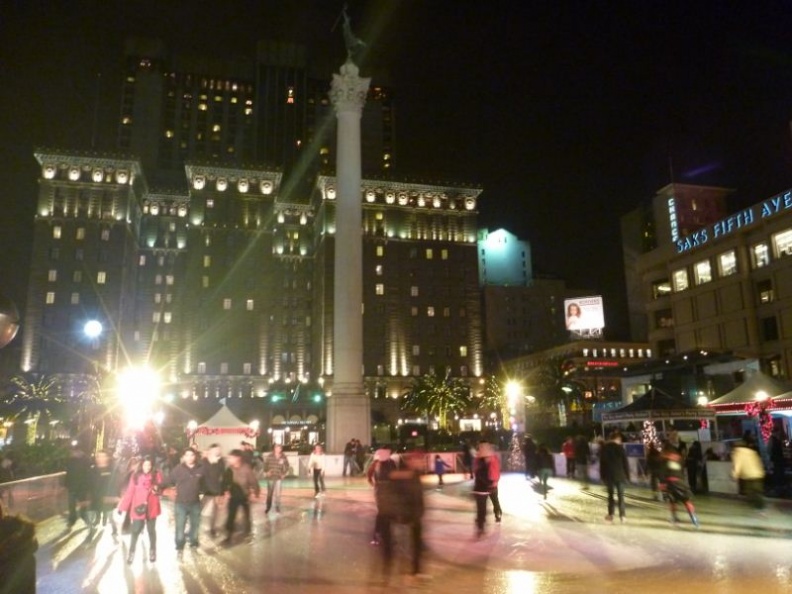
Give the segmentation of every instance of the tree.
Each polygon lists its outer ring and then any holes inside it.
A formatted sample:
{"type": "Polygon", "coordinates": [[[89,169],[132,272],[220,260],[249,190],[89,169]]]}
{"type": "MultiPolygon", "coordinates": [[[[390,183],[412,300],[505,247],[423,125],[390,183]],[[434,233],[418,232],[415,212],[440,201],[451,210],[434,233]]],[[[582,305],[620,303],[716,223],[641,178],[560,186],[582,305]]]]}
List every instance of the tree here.
{"type": "Polygon", "coordinates": [[[541,404],[546,408],[558,408],[562,405],[565,412],[571,410],[573,402],[582,406],[586,385],[571,376],[572,371],[567,360],[562,357],[554,357],[547,360],[533,370],[530,376],[530,382],[534,387],[541,404]]]}
{"type": "Polygon", "coordinates": [[[51,376],[31,374],[27,375],[15,376],[10,379],[10,388],[2,396],[0,400],[0,411],[10,416],[16,420],[24,420],[28,426],[26,439],[26,443],[34,443],[36,438],[38,424],[42,415],[51,418],[56,415],[64,401],[57,393],[57,383],[55,378],[51,376]]]}
{"type": "Polygon", "coordinates": [[[414,378],[411,388],[403,395],[401,406],[402,410],[419,414],[437,417],[440,429],[448,429],[448,415],[465,411],[471,403],[470,390],[467,384],[460,379],[450,377],[450,371],[446,371],[445,378],[440,378],[432,371],[426,375],[414,378]]]}
{"type": "Polygon", "coordinates": [[[504,389],[504,380],[500,379],[494,375],[490,375],[487,379],[482,390],[477,393],[477,406],[485,410],[496,412],[500,415],[503,428],[508,428],[511,415],[509,408],[509,404],[504,389]]]}

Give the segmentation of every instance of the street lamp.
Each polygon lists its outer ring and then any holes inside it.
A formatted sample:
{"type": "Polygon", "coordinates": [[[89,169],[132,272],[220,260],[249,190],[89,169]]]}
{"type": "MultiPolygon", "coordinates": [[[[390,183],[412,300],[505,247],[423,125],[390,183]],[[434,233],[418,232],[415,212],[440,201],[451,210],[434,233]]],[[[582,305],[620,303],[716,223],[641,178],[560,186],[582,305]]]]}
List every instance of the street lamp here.
{"type": "Polygon", "coordinates": [[[151,417],[154,403],[159,399],[160,381],[156,372],[147,367],[131,367],[117,373],[117,397],[127,426],[134,429],[141,429],[151,417]]]}

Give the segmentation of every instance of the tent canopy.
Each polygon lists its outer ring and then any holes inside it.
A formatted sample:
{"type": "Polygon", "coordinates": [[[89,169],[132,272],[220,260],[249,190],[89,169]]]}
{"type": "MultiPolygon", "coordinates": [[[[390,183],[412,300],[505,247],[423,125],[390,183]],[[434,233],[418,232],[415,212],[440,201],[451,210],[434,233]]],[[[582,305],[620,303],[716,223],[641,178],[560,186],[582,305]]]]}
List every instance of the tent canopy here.
{"type": "Polygon", "coordinates": [[[770,399],[787,399],[792,397],[792,383],[779,380],[760,372],[756,372],[743,383],[732,390],[709,403],[711,407],[719,408],[726,407],[743,406],[748,403],[756,401],[756,395],[760,392],[764,392],[768,395],[770,399]]]}
{"type": "Polygon", "coordinates": [[[205,422],[197,427],[194,437],[194,445],[200,450],[204,450],[214,443],[219,444],[224,455],[228,454],[230,450],[240,448],[242,441],[248,441],[255,442],[256,432],[247,424],[242,421],[224,404],[216,413],[205,422]]]}
{"type": "Polygon", "coordinates": [[[653,387],[646,393],[627,405],[614,411],[602,413],[603,424],[611,422],[676,419],[710,419],[715,417],[715,412],[705,408],[692,406],[685,402],[668,394],[657,388],[653,387]]]}

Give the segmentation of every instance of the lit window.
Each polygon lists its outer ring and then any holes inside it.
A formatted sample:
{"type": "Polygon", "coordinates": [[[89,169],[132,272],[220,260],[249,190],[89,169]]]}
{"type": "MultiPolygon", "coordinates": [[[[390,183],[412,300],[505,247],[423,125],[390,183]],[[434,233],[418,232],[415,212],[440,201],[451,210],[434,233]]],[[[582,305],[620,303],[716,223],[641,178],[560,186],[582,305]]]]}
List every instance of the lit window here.
{"type": "Polygon", "coordinates": [[[378,295],[384,295],[384,284],[378,282],[375,286],[375,294],[378,295]]]}
{"type": "Polygon", "coordinates": [[[223,301],[223,309],[226,310],[230,310],[232,305],[232,301],[231,298],[224,298],[223,301]]]}
{"type": "Polygon", "coordinates": [[[773,285],[771,279],[765,279],[757,283],[757,291],[759,298],[759,303],[769,303],[775,300],[774,293],[773,285]]]}
{"type": "Polygon", "coordinates": [[[419,295],[419,290],[417,286],[411,286],[410,292],[411,296],[416,297],[419,295]]]}
{"type": "Polygon", "coordinates": [[[411,316],[414,317],[418,316],[418,307],[414,306],[412,307],[411,308],[411,316]]]}
{"type": "Polygon", "coordinates": [[[80,300],[80,296],[78,292],[73,292],[71,295],[71,305],[75,305],[79,304],[80,300]]]}
{"type": "Polygon", "coordinates": [[[667,280],[662,280],[652,283],[652,294],[654,299],[659,299],[670,294],[672,290],[671,287],[671,283],[667,280]]]}
{"type": "Polygon", "coordinates": [[[48,271],[48,281],[51,282],[56,282],[57,280],[57,270],[53,269],[52,269],[48,271]]]}
{"type": "Polygon", "coordinates": [[[719,275],[723,277],[737,273],[737,267],[736,254],[735,250],[731,250],[719,255],[718,259],[719,275]]]}
{"type": "Polygon", "coordinates": [[[291,86],[287,88],[287,96],[286,103],[289,104],[293,104],[295,98],[294,87],[291,86]]]}
{"type": "Polygon", "coordinates": [[[204,255],[203,260],[203,267],[206,268],[211,267],[211,256],[209,255],[204,255]]]}
{"type": "Polygon", "coordinates": [[[772,240],[776,256],[780,257],[792,255],[792,229],[788,229],[772,236],[772,240]]]}
{"type": "Polygon", "coordinates": [[[450,317],[451,313],[450,312],[450,307],[445,307],[443,310],[443,317],[450,317]]]}
{"type": "Polygon", "coordinates": [[[383,257],[384,255],[384,246],[378,245],[376,248],[376,256],[379,257],[383,257]]]}
{"type": "Polygon", "coordinates": [[[249,311],[253,311],[254,309],[254,300],[252,299],[247,299],[246,302],[246,309],[249,311]]]}
{"type": "Polygon", "coordinates": [[[709,260],[706,260],[698,262],[694,265],[694,276],[696,285],[700,285],[712,281],[712,276],[711,265],[709,260]]]}
{"type": "Polygon", "coordinates": [[[420,354],[420,345],[413,345],[412,348],[412,355],[415,356],[419,356],[420,354]]]}
{"type": "Polygon", "coordinates": [[[152,317],[152,322],[155,323],[159,323],[161,319],[161,313],[159,312],[153,312],[152,317]]]}
{"type": "Polygon", "coordinates": [[[751,248],[752,263],[754,268],[760,268],[769,264],[769,251],[767,243],[760,243],[751,248]]]}
{"type": "Polygon", "coordinates": [[[81,227],[78,227],[76,231],[76,239],[79,240],[83,240],[85,237],[85,228],[81,227]]]}
{"type": "Polygon", "coordinates": [[[446,249],[442,249],[441,252],[441,259],[443,260],[447,260],[448,258],[448,250],[446,249]]]}
{"type": "Polygon", "coordinates": [[[162,299],[162,294],[160,293],[155,293],[154,298],[154,302],[157,304],[161,303],[162,299]]]}
{"type": "Polygon", "coordinates": [[[431,248],[427,248],[426,251],[426,259],[430,259],[429,260],[433,259],[433,249],[431,248]]]}
{"type": "Polygon", "coordinates": [[[412,368],[412,375],[418,377],[416,376],[420,376],[420,366],[416,365],[415,364],[412,368]]]}
{"type": "Polygon", "coordinates": [[[82,281],[82,271],[80,270],[75,270],[73,273],[72,279],[74,283],[81,283],[82,281]]]}
{"type": "Polygon", "coordinates": [[[206,207],[209,208],[214,208],[214,200],[212,199],[207,199],[206,202],[206,207]]]}
{"type": "Polygon", "coordinates": [[[61,237],[62,232],[62,228],[59,226],[54,226],[53,229],[53,238],[56,239],[60,239],[61,237]]]}
{"type": "Polygon", "coordinates": [[[427,309],[427,316],[432,317],[436,316],[435,315],[435,308],[432,306],[428,306],[427,309]]]}
{"type": "Polygon", "coordinates": [[[106,283],[106,272],[102,271],[99,271],[97,275],[97,284],[98,284],[102,285],[106,283]]]}
{"type": "Polygon", "coordinates": [[[146,256],[145,254],[141,254],[139,257],[139,266],[145,266],[146,262],[146,256]]]}
{"type": "Polygon", "coordinates": [[[681,269],[674,272],[672,277],[674,290],[678,292],[685,290],[689,287],[689,282],[688,273],[686,269],[681,269]]]}
{"type": "Polygon", "coordinates": [[[101,234],[101,240],[104,241],[109,241],[110,237],[110,230],[108,229],[102,229],[101,234]]]}
{"type": "Polygon", "coordinates": [[[463,345],[459,347],[459,353],[461,357],[467,357],[468,353],[468,350],[467,346],[463,345]]]}
{"type": "Polygon", "coordinates": [[[252,374],[252,367],[251,363],[247,362],[248,363],[243,363],[243,374],[248,375],[252,374]]]}
{"type": "Polygon", "coordinates": [[[165,280],[166,278],[166,285],[173,285],[174,283],[174,276],[172,275],[166,275],[165,280]]]}
{"type": "Polygon", "coordinates": [[[164,312],[163,319],[164,323],[168,324],[171,323],[172,319],[172,313],[170,312],[164,312]]]}
{"type": "Polygon", "coordinates": [[[163,278],[161,274],[157,274],[155,277],[155,285],[161,285],[162,283],[163,278]]]}
{"type": "Polygon", "coordinates": [[[383,266],[381,265],[376,265],[375,270],[376,275],[378,276],[382,276],[383,274],[383,266]]]}
{"type": "Polygon", "coordinates": [[[47,292],[46,295],[46,304],[50,305],[55,303],[55,292],[47,292]]]}
{"type": "Polygon", "coordinates": [[[206,363],[204,362],[199,362],[197,365],[197,373],[201,374],[205,374],[206,372],[206,363]]]}
{"type": "Polygon", "coordinates": [[[202,275],[202,287],[204,288],[208,288],[209,286],[209,276],[204,275],[203,277],[202,275]]]}

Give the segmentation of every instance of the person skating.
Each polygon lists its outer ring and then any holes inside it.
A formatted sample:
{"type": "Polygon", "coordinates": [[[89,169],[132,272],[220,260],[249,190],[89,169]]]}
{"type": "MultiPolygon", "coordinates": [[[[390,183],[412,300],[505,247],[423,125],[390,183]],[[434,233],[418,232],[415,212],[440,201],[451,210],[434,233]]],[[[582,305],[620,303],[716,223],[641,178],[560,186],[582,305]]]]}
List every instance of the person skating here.
{"type": "Polygon", "coordinates": [[[482,441],[479,445],[477,456],[474,461],[474,481],[473,492],[476,502],[476,520],[477,536],[481,537],[484,533],[484,528],[486,520],[486,505],[488,497],[492,502],[496,523],[501,522],[502,512],[498,496],[498,484],[500,477],[500,461],[490,443],[482,441]]]}
{"type": "Polygon", "coordinates": [[[325,471],[326,457],[323,448],[320,444],[316,444],[312,452],[309,457],[308,468],[312,474],[315,493],[315,499],[324,496],[325,492],[325,483],[324,479],[325,471]]]}
{"type": "Polygon", "coordinates": [[[162,477],[159,471],[154,468],[152,457],[145,457],[142,462],[139,469],[130,478],[129,483],[118,505],[117,511],[120,514],[127,510],[131,520],[131,537],[127,561],[128,565],[133,562],[137,541],[145,526],[148,535],[149,543],[149,562],[156,562],[156,518],[161,514],[161,508],[159,496],[162,477]]]}
{"type": "Polygon", "coordinates": [[[224,543],[230,543],[238,510],[243,509],[243,529],[245,536],[249,536],[251,531],[250,498],[260,498],[260,487],[258,481],[255,477],[252,467],[244,461],[244,453],[238,449],[230,451],[228,462],[228,467],[225,471],[223,483],[223,489],[228,501],[228,512],[226,522],[226,536],[224,543]]]}
{"type": "Polygon", "coordinates": [[[267,482],[267,491],[266,508],[265,513],[269,513],[274,502],[276,513],[280,513],[282,489],[282,479],[288,475],[290,468],[289,462],[287,458],[283,453],[283,449],[280,444],[276,444],[273,448],[273,452],[264,459],[264,471],[267,482]]]}
{"type": "Polygon", "coordinates": [[[554,474],[555,464],[553,456],[548,447],[544,444],[540,444],[537,451],[537,471],[544,499],[547,499],[548,489],[548,478],[554,474]]]}
{"type": "Polygon", "coordinates": [[[224,502],[224,479],[226,470],[226,466],[222,456],[222,451],[219,444],[213,442],[210,446],[201,462],[203,469],[203,475],[204,497],[202,501],[203,514],[209,516],[209,533],[212,537],[216,536],[216,522],[219,508],[224,502]],[[206,507],[210,507],[208,514],[206,512],[206,507]]]}
{"type": "Polygon", "coordinates": [[[204,466],[198,463],[197,452],[192,448],[186,448],[183,454],[181,463],[172,469],[165,483],[169,487],[175,487],[174,509],[175,515],[175,545],[177,552],[183,551],[187,539],[191,548],[197,548],[199,544],[199,533],[201,510],[200,495],[205,490],[203,478],[204,466]],[[185,530],[189,523],[189,533],[185,536],[185,530]]]}
{"type": "Polygon", "coordinates": [[[627,457],[622,444],[622,435],[616,431],[611,434],[610,438],[603,446],[600,452],[600,476],[607,489],[608,503],[608,513],[605,520],[612,523],[617,505],[620,521],[624,523],[626,512],[624,498],[624,485],[629,482],[629,467],[627,457]]]}
{"type": "Polygon", "coordinates": [[[677,503],[683,504],[688,513],[692,523],[698,529],[699,521],[694,508],[690,487],[683,480],[683,458],[681,454],[671,442],[666,439],[661,447],[660,488],[669,504],[670,522],[675,525],[679,522],[676,512],[677,503]]]}

